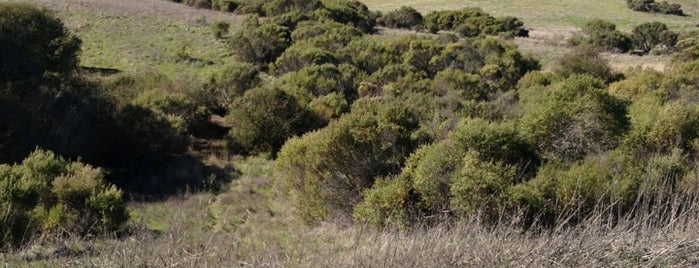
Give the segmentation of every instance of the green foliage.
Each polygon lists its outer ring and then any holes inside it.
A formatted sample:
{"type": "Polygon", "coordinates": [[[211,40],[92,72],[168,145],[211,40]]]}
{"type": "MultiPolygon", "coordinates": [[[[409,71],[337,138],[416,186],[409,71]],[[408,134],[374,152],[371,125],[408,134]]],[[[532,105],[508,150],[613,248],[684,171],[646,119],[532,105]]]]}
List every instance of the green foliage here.
{"type": "Polygon", "coordinates": [[[356,205],[353,213],[353,217],[356,221],[365,222],[373,226],[381,227],[382,226],[395,225],[402,228],[406,228],[411,221],[411,216],[407,214],[410,210],[410,184],[401,176],[396,178],[377,178],[372,187],[364,191],[363,196],[363,202],[356,205]]]}
{"type": "Polygon", "coordinates": [[[288,28],[271,23],[266,22],[260,23],[256,16],[249,16],[246,20],[240,30],[233,34],[230,40],[232,49],[241,59],[247,62],[259,65],[263,65],[274,61],[277,57],[283,53],[285,49],[291,45],[291,41],[290,32],[288,28]]]}
{"type": "Polygon", "coordinates": [[[405,6],[400,7],[402,8],[397,9],[386,14],[377,19],[381,25],[388,27],[395,28],[400,28],[411,29],[415,30],[423,27],[423,17],[418,11],[411,7],[405,6]]]}
{"type": "Polygon", "coordinates": [[[40,234],[72,234],[81,236],[108,233],[122,228],[128,217],[121,191],[115,187],[104,183],[104,174],[102,170],[79,162],[69,162],[49,151],[36,150],[19,165],[0,165],[0,203],[0,207],[4,211],[0,226],[0,248],[17,247],[40,234]]]}
{"type": "Polygon", "coordinates": [[[677,51],[674,55],[675,61],[684,62],[690,61],[694,60],[699,59],[699,32],[695,31],[686,35],[678,41],[676,45],[677,51]]]}
{"type": "Polygon", "coordinates": [[[668,152],[675,148],[687,150],[692,148],[694,140],[698,137],[699,117],[699,112],[695,104],[685,104],[680,101],[676,101],[664,103],[658,96],[652,95],[647,95],[633,103],[629,108],[629,116],[631,123],[631,130],[626,137],[626,144],[642,153],[668,152]]]}
{"type": "Polygon", "coordinates": [[[194,98],[197,103],[205,105],[211,111],[218,114],[223,114],[229,110],[229,106],[235,98],[243,95],[247,90],[255,87],[260,84],[259,70],[252,64],[244,63],[222,67],[219,71],[211,76],[208,82],[205,86],[206,90],[200,91],[194,98]]]}
{"type": "Polygon", "coordinates": [[[376,15],[370,11],[366,5],[359,1],[353,0],[325,0],[325,9],[317,10],[316,16],[319,20],[328,19],[344,24],[352,25],[360,30],[364,33],[373,33],[375,25],[376,15]]]}
{"type": "Polygon", "coordinates": [[[495,18],[484,12],[478,8],[465,8],[458,11],[434,11],[427,14],[424,18],[425,27],[432,33],[436,33],[441,30],[446,31],[454,31],[465,37],[473,37],[487,35],[501,35],[505,37],[524,37],[528,36],[528,30],[522,29],[523,23],[516,18],[512,17],[495,18]]]}
{"type": "Polygon", "coordinates": [[[657,71],[650,69],[645,69],[641,70],[629,70],[625,75],[626,79],[609,84],[609,93],[617,97],[627,100],[635,100],[648,94],[654,92],[659,93],[663,79],[663,74],[657,71]]]}
{"type": "Polygon", "coordinates": [[[203,127],[202,125],[208,121],[210,114],[206,107],[198,106],[184,95],[166,92],[159,90],[152,90],[141,93],[131,104],[149,109],[162,118],[168,121],[173,128],[182,135],[190,133],[198,133],[203,127]]]}
{"type": "Polygon", "coordinates": [[[361,75],[358,70],[349,65],[336,66],[331,64],[324,64],[322,65],[309,65],[295,72],[290,73],[282,77],[275,83],[283,90],[295,98],[301,106],[306,106],[315,99],[324,96],[335,93],[349,100],[353,100],[357,94],[355,89],[357,77],[361,75]]]}
{"type": "Polygon", "coordinates": [[[268,1],[264,4],[262,6],[265,15],[271,17],[293,12],[299,12],[304,13],[314,11],[323,7],[323,3],[318,0],[274,0],[272,1],[268,1]]]}
{"type": "Polygon", "coordinates": [[[41,77],[48,78],[57,78],[67,75],[77,67],[81,41],[70,34],[61,21],[50,12],[25,3],[0,3],[0,63],[0,87],[8,82],[21,83],[36,81],[41,77]]]}
{"type": "Polygon", "coordinates": [[[624,52],[628,51],[632,46],[632,42],[631,38],[616,29],[616,25],[608,21],[597,19],[587,22],[582,28],[582,32],[585,36],[589,44],[593,46],[607,51],[624,52]]]}
{"type": "Polygon", "coordinates": [[[556,62],[555,73],[564,77],[569,77],[573,75],[588,75],[598,79],[600,79],[606,83],[612,82],[618,78],[612,71],[607,60],[600,56],[595,50],[583,47],[579,47],[568,53],[560,57],[556,62]]]}
{"type": "Polygon", "coordinates": [[[280,152],[277,162],[279,174],[296,197],[301,216],[306,222],[315,222],[330,216],[349,216],[354,205],[360,201],[362,191],[372,186],[376,177],[394,174],[399,171],[406,156],[415,148],[416,143],[410,135],[418,128],[414,113],[399,101],[383,98],[357,100],[352,107],[352,112],[332,122],[325,128],[288,141],[280,152]]]}
{"type": "Polygon", "coordinates": [[[297,71],[304,67],[311,65],[335,64],[339,64],[339,55],[336,54],[326,49],[316,46],[310,41],[302,41],[300,42],[296,42],[292,45],[279,56],[271,69],[278,74],[283,74],[297,71]]]}
{"type": "Polygon", "coordinates": [[[649,22],[651,23],[646,23],[636,26],[632,31],[636,48],[642,50],[647,53],[659,45],[663,45],[667,48],[672,48],[676,43],[678,39],[678,34],[668,29],[666,25],[660,22],[649,22]]]}
{"type": "Polygon", "coordinates": [[[362,32],[357,28],[336,22],[332,21],[325,21],[321,22],[315,21],[305,21],[299,23],[291,35],[293,42],[300,42],[305,40],[309,40],[315,46],[324,48],[331,51],[335,51],[340,49],[353,40],[362,36],[362,32]]]}
{"type": "Polygon", "coordinates": [[[534,87],[520,92],[523,115],[519,120],[519,127],[521,132],[531,144],[535,145],[538,151],[545,159],[567,161],[581,159],[586,155],[599,153],[616,147],[622,134],[626,131],[628,124],[626,117],[626,103],[608,94],[604,89],[603,81],[587,76],[574,75],[564,80],[553,84],[544,89],[534,87]]]}
{"type": "Polygon", "coordinates": [[[673,3],[669,3],[666,1],[659,2],[655,2],[655,0],[626,0],[628,8],[635,11],[655,13],[668,14],[676,15],[680,16],[684,16],[684,13],[681,8],[680,4],[673,3]]]}
{"type": "Polygon", "coordinates": [[[233,124],[228,136],[233,147],[238,147],[246,152],[259,153],[270,153],[275,154],[288,138],[304,133],[317,127],[318,122],[311,113],[298,104],[295,98],[277,87],[262,87],[249,90],[241,97],[234,100],[227,118],[233,124]]]}
{"type": "Polygon", "coordinates": [[[507,188],[531,177],[539,164],[539,159],[529,144],[519,136],[513,124],[505,124],[489,122],[481,119],[466,119],[460,123],[447,139],[421,148],[414,152],[407,161],[400,175],[390,180],[383,180],[376,183],[374,187],[364,193],[365,201],[355,207],[355,219],[365,221],[375,225],[397,224],[403,225],[422,220],[421,217],[433,217],[446,216],[442,213],[448,212],[463,216],[478,214],[489,220],[497,219],[507,199],[507,188]]]}

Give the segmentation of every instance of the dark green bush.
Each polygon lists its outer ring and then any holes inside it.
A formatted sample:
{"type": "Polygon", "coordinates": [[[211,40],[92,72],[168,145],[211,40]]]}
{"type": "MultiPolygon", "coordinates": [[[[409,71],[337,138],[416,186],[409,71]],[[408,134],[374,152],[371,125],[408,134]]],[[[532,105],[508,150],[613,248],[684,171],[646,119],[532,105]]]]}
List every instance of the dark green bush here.
{"type": "Polygon", "coordinates": [[[317,47],[321,47],[331,51],[335,51],[340,49],[353,40],[362,36],[362,32],[357,28],[336,22],[332,21],[316,22],[318,21],[305,21],[298,24],[295,30],[291,34],[292,42],[299,42],[307,40],[317,47]]]}
{"type": "Polygon", "coordinates": [[[232,146],[243,150],[243,152],[276,154],[286,140],[293,136],[302,134],[323,125],[321,121],[316,119],[312,114],[303,107],[299,105],[294,97],[275,87],[262,87],[249,90],[241,97],[237,98],[231,106],[231,110],[226,117],[232,126],[229,132],[229,138],[232,146]]]}
{"type": "Polygon", "coordinates": [[[243,63],[221,67],[219,72],[212,75],[209,79],[208,83],[204,86],[206,90],[201,91],[192,98],[197,102],[204,105],[213,112],[222,115],[229,110],[229,106],[235,98],[242,96],[247,90],[255,87],[260,84],[259,71],[253,64],[243,63]]]}
{"type": "Polygon", "coordinates": [[[607,83],[611,82],[618,79],[618,75],[614,74],[607,60],[602,57],[593,49],[583,47],[579,47],[561,57],[557,60],[555,70],[554,68],[555,73],[564,77],[569,77],[576,74],[585,74],[602,80],[607,83]]]}
{"type": "Polygon", "coordinates": [[[306,13],[320,9],[324,7],[323,3],[318,0],[275,0],[269,1],[263,4],[262,8],[266,16],[271,17],[281,15],[286,13],[295,12],[306,13]]]}
{"type": "Polygon", "coordinates": [[[650,23],[646,23],[636,26],[632,31],[633,36],[636,48],[648,53],[659,45],[663,45],[667,48],[672,48],[676,43],[678,39],[678,34],[668,29],[666,25],[660,22],[652,22],[650,23]]]}
{"type": "Polygon", "coordinates": [[[681,8],[681,5],[673,3],[669,3],[666,1],[659,2],[655,2],[655,0],[627,0],[627,7],[635,11],[656,13],[669,14],[675,15],[684,16],[684,13],[681,8]]]}
{"type": "Polygon", "coordinates": [[[152,90],[141,93],[131,104],[139,106],[144,108],[148,108],[160,117],[168,121],[171,126],[181,135],[200,133],[204,124],[209,121],[210,113],[205,106],[200,106],[193,102],[184,95],[166,92],[159,90],[152,90]]]}
{"type": "Polygon", "coordinates": [[[64,78],[78,66],[78,57],[81,41],[69,33],[61,21],[49,11],[26,3],[0,3],[0,63],[0,87],[8,82],[17,83],[37,82],[41,77],[48,78],[64,78]]]}
{"type": "Polygon", "coordinates": [[[321,9],[316,11],[315,15],[318,20],[329,19],[343,24],[352,25],[360,30],[364,33],[373,33],[375,30],[375,26],[376,14],[372,13],[364,3],[354,0],[329,0],[325,2],[325,9],[321,9]]]}
{"type": "Polygon", "coordinates": [[[632,46],[632,39],[616,29],[616,25],[608,21],[598,19],[587,22],[582,28],[582,32],[585,36],[587,43],[597,48],[608,51],[621,52],[627,52],[632,46]]]}
{"type": "Polygon", "coordinates": [[[387,13],[382,16],[378,19],[380,25],[392,28],[400,28],[411,29],[415,30],[423,27],[423,17],[418,11],[411,7],[403,6],[403,7],[387,13]]]}
{"type": "Polygon", "coordinates": [[[444,31],[454,31],[465,37],[474,37],[484,35],[502,35],[505,37],[524,37],[528,36],[528,31],[522,28],[523,24],[521,21],[513,17],[495,18],[484,12],[478,8],[466,8],[458,11],[434,11],[427,14],[424,18],[425,27],[432,33],[436,33],[441,30],[444,31]]]}
{"type": "Polygon", "coordinates": [[[295,72],[307,66],[313,65],[334,64],[340,64],[340,55],[337,54],[324,48],[315,46],[311,41],[301,41],[300,42],[296,42],[287,49],[276,60],[271,68],[276,74],[280,75],[292,72],[295,72]]]}
{"type": "Polygon", "coordinates": [[[256,16],[251,16],[246,19],[242,28],[238,32],[234,33],[230,40],[232,49],[244,61],[258,65],[262,65],[272,62],[286,50],[291,44],[291,39],[289,29],[285,27],[270,23],[260,23],[256,16]]]}

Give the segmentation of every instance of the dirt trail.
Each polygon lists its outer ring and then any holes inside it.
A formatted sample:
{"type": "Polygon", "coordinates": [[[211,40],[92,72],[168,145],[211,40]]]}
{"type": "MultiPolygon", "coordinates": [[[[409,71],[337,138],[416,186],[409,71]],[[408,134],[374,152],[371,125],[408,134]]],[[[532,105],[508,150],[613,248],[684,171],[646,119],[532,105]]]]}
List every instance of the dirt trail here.
{"type": "MultiPolygon", "coordinates": [[[[126,16],[161,17],[192,22],[198,21],[204,18],[210,21],[217,20],[236,21],[242,17],[234,14],[203,9],[198,9],[164,0],[26,0],[25,2],[35,3],[57,12],[93,12],[105,16],[126,16]]],[[[0,0],[0,2],[8,2],[8,0],[0,0]]]]}

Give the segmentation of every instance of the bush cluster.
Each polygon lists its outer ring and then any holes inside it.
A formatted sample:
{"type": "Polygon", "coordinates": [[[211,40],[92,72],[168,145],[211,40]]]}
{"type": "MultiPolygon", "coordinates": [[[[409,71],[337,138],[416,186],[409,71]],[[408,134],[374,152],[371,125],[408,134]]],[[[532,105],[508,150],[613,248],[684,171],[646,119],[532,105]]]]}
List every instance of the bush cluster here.
{"type": "Polygon", "coordinates": [[[11,165],[0,164],[0,208],[3,212],[0,222],[0,248],[18,247],[40,235],[47,237],[54,235],[90,235],[108,233],[121,229],[128,218],[121,190],[104,182],[104,173],[101,169],[79,162],[68,161],[49,151],[37,149],[19,164],[11,165]]]}
{"type": "Polygon", "coordinates": [[[660,22],[656,22],[644,23],[634,27],[631,34],[623,33],[616,29],[616,25],[610,22],[599,19],[587,22],[582,28],[582,34],[571,37],[568,42],[574,46],[586,45],[599,50],[624,53],[634,48],[634,54],[639,52],[645,54],[655,49],[658,52],[670,52],[677,42],[679,37],[677,33],[668,29],[666,25],[660,22]]]}
{"type": "Polygon", "coordinates": [[[433,33],[440,31],[453,31],[465,37],[473,37],[485,35],[498,35],[506,37],[528,37],[528,31],[522,27],[524,23],[515,17],[508,17],[496,18],[478,8],[466,8],[458,11],[434,11],[427,14],[424,18],[424,24],[426,29],[433,33]]]}
{"type": "Polygon", "coordinates": [[[684,16],[684,13],[682,9],[680,4],[673,3],[669,3],[666,1],[657,2],[654,0],[626,0],[628,8],[635,11],[655,13],[668,14],[682,16],[684,16]]]}

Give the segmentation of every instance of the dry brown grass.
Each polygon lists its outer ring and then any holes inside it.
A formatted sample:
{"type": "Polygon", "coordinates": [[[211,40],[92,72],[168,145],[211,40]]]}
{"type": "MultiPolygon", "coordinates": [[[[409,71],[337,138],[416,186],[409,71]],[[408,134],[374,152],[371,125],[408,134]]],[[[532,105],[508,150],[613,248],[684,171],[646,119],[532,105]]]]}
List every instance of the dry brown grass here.
{"type": "Polygon", "coordinates": [[[233,160],[243,176],[231,184],[229,189],[217,195],[209,193],[189,194],[158,203],[135,203],[130,206],[133,216],[131,235],[120,238],[75,238],[54,242],[43,240],[16,252],[0,254],[0,262],[9,267],[29,266],[60,267],[356,267],[686,267],[699,265],[699,202],[691,200],[673,200],[663,209],[654,208],[638,214],[632,219],[622,219],[612,226],[607,219],[613,214],[602,212],[580,224],[550,229],[523,229],[515,222],[504,222],[495,226],[469,221],[404,231],[391,229],[379,230],[345,222],[326,222],[318,226],[305,226],[295,215],[294,207],[273,178],[273,161],[257,158],[233,160]]]}

